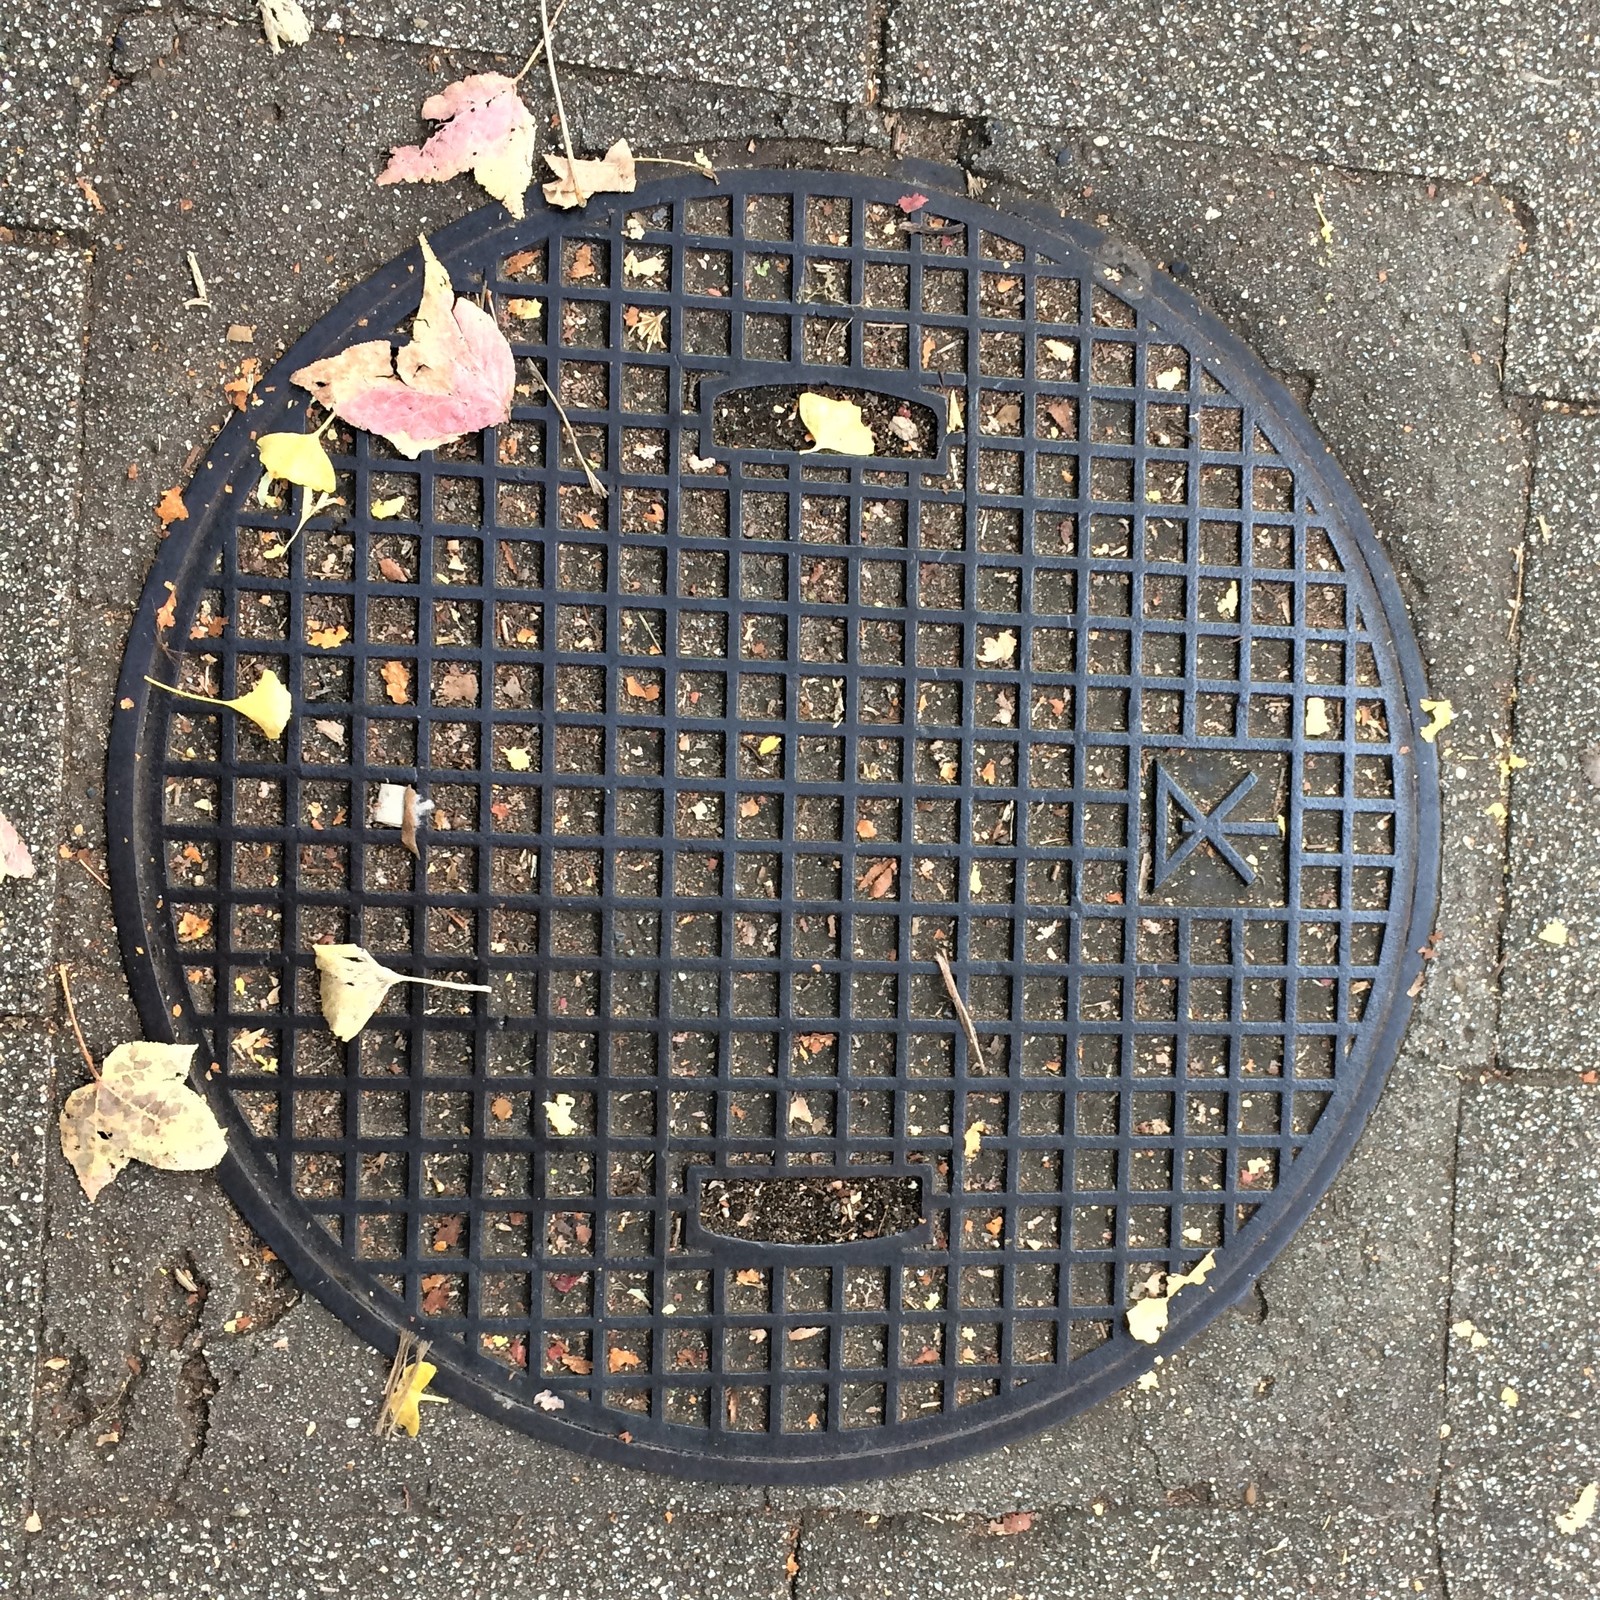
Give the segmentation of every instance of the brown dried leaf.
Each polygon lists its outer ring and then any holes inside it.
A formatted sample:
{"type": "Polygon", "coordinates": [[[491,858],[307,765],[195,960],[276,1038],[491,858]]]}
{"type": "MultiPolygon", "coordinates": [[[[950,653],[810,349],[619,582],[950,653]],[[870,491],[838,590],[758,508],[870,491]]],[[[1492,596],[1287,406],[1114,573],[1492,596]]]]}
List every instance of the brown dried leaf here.
{"type": "Polygon", "coordinates": [[[462,706],[475,705],[478,697],[479,681],[477,673],[452,664],[446,670],[439,684],[438,699],[441,704],[462,706]]]}
{"type": "Polygon", "coordinates": [[[598,193],[632,193],[637,186],[634,159],[626,139],[615,142],[600,160],[578,159],[571,165],[563,155],[546,154],[544,159],[556,177],[542,186],[547,203],[559,208],[568,209],[585,205],[588,197],[598,193]]]}
{"type": "Polygon", "coordinates": [[[857,885],[869,898],[884,899],[893,889],[899,866],[898,859],[888,858],[870,867],[858,880],[857,885]]]}
{"type": "Polygon", "coordinates": [[[98,1081],[82,1086],[66,1099],[59,1121],[62,1149],[91,1201],[133,1159],[166,1170],[201,1170],[216,1166],[227,1152],[226,1138],[207,1102],[186,1084],[196,1046],[137,1041],[121,1045],[106,1058],[98,1081]]]}
{"type": "Polygon", "coordinates": [[[661,690],[659,685],[641,683],[637,677],[631,674],[625,678],[625,686],[629,695],[653,703],[660,698],[661,690]]]}
{"type": "Polygon", "coordinates": [[[405,662],[398,660],[389,660],[384,663],[381,669],[381,676],[391,702],[402,705],[410,703],[410,672],[405,662]]]}
{"type": "Polygon", "coordinates": [[[609,1370],[614,1373],[619,1371],[636,1369],[641,1366],[641,1359],[635,1352],[613,1345],[608,1352],[607,1362],[609,1370]]]}
{"type": "Polygon", "coordinates": [[[174,520],[187,520],[188,514],[179,486],[172,486],[165,490],[155,509],[155,514],[161,523],[163,530],[167,529],[174,520]]]}

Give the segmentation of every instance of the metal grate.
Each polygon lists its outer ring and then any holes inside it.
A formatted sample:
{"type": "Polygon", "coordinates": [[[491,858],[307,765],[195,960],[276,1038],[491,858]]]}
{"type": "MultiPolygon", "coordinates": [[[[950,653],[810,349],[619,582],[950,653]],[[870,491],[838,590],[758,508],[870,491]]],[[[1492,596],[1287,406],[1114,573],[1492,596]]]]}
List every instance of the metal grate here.
{"type": "Polygon", "coordinates": [[[259,508],[251,433],[301,423],[289,370],[383,328],[407,330],[419,281],[409,255],[351,294],[266,376],[256,407],[223,430],[154,569],[128,648],[110,767],[110,831],[123,948],[148,1030],[203,1040],[209,1093],[233,1132],[227,1186],[303,1285],[381,1346],[409,1326],[431,1339],[444,1393],[573,1448],[699,1475],[790,1482],[902,1470],[988,1446],[1081,1408],[1128,1382],[1151,1357],[1122,1320],[1131,1301],[1215,1249],[1213,1278],[1174,1300],[1170,1346],[1244,1291],[1334,1176],[1397,1048],[1435,899],[1437,774],[1412,716],[1424,680],[1393,580],[1350,489],[1291,400],[1239,343],[1167,280],[1075,224],[1040,224],[940,193],[907,215],[902,181],[775,169],[665,182],[572,216],[476,214],[434,240],[460,291],[485,289],[519,355],[514,421],[413,463],[335,425],[341,506],[274,558],[300,507],[259,508]],[[321,1026],[311,945],[350,938],[399,969],[491,983],[489,998],[403,988],[348,1048],[321,1026]],[[144,672],[231,695],[273,666],[298,706],[284,743],[146,690],[144,672]],[[791,402],[802,387],[860,396],[883,453],[867,460],[805,454],[791,402]],[[377,783],[411,784],[432,803],[415,862],[371,815],[377,783]],[[608,495],[593,495],[532,369],[549,376],[608,495]],[[982,1044],[970,1052],[934,962],[946,952],[982,1044]]]}

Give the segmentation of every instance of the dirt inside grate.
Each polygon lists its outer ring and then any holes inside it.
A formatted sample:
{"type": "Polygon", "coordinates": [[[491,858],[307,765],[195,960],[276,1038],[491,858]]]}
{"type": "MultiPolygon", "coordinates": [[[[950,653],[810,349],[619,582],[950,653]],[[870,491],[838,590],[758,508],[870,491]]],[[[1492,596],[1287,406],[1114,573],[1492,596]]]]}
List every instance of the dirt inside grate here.
{"type": "Polygon", "coordinates": [[[909,1176],[861,1176],[853,1175],[714,1178],[704,1184],[701,1197],[701,1223],[709,1233],[753,1241],[810,1245],[837,1244],[888,1237],[915,1229],[923,1220],[919,1179],[909,1176]]]}

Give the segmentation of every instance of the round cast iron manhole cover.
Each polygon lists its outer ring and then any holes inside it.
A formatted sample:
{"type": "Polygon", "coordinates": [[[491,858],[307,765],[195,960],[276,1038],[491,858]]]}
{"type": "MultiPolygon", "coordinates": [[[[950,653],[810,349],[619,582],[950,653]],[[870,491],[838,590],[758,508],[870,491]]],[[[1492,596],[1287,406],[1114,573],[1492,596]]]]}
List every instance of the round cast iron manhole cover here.
{"type": "Polygon", "coordinates": [[[206,1091],[231,1134],[225,1185],[302,1285],[384,1348],[406,1327],[429,1339],[444,1394],[574,1449],[696,1475],[779,1482],[890,1473],[980,1450],[1067,1416],[1128,1383],[1155,1352],[1129,1335],[1128,1305],[1214,1252],[1211,1277],[1173,1298],[1168,1350],[1238,1297],[1287,1240],[1351,1147],[1397,1049],[1436,894],[1438,775],[1412,713],[1425,684],[1398,590],[1351,489],[1287,394],[1211,315],[1082,226],[1030,220],[874,176],[756,170],[669,181],[519,223],[485,210],[433,239],[460,293],[485,293],[518,353],[514,420],[411,462],[370,436],[332,427],[341,503],[278,556],[301,507],[258,505],[253,434],[306,422],[290,370],[386,329],[406,338],[420,288],[414,252],[354,290],[272,370],[208,455],[152,574],[128,647],[110,763],[109,832],[123,950],[149,1034],[200,1041],[206,1091]],[[401,971],[490,984],[487,997],[402,987],[348,1046],[321,1021],[312,947],[353,940],[401,971]],[[143,674],[234,695],[271,666],[297,708],[284,740],[147,690],[143,674]],[[870,459],[807,453],[794,402],[804,389],[859,401],[878,447],[870,459]],[[431,800],[413,858],[373,812],[381,782],[431,800]],[[593,492],[534,372],[551,382],[606,493],[593,492]],[[972,1051],[935,962],[946,953],[979,1038],[972,1051]]]}

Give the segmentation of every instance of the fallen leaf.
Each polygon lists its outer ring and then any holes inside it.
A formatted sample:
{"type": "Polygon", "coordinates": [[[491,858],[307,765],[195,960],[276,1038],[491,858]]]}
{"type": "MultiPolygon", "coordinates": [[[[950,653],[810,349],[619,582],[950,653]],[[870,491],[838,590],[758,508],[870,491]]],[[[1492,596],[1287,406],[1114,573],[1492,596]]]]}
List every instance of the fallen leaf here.
{"type": "Polygon", "coordinates": [[[582,1132],[572,1113],[576,1105],[575,1097],[567,1093],[560,1093],[542,1103],[551,1132],[559,1136],[574,1136],[582,1132]]]}
{"type": "Polygon", "coordinates": [[[29,1511],[24,1523],[24,1531],[31,1534],[36,1534],[42,1531],[43,1525],[42,1519],[36,1509],[29,1511]]]}
{"type": "Polygon", "coordinates": [[[531,759],[529,751],[522,747],[508,747],[504,752],[507,764],[514,771],[525,772],[531,769],[531,759]]]}
{"type": "Polygon", "coordinates": [[[1450,700],[1432,700],[1424,699],[1420,701],[1421,710],[1430,714],[1431,721],[1419,729],[1419,736],[1427,743],[1433,743],[1440,732],[1455,720],[1455,713],[1450,700]]]}
{"type": "Polygon", "coordinates": [[[1306,699],[1304,711],[1304,732],[1306,737],[1322,737],[1330,734],[1332,726],[1325,699],[1313,696],[1306,699]]]}
{"type": "Polygon", "coordinates": [[[781,736],[769,734],[760,739],[757,746],[757,752],[759,756],[764,757],[771,755],[780,749],[782,744],[781,736]]]}
{"type": "Polygon", "coordinates": [[[759,1287],[762,1283],[762,1272],[758,1269],[750,1268],[736,1270],[735,1275],[735,1282],[741,1286],[752,1287],[759,1287]]]}
{"type": "Polygon", "coordinates": [[[898,207],[908,216],[926,205],[928,197],[920,193],[911,193],[901,196],[897,201],[898,207]]]}
{"type": "Polygon", "coordinates": [[[169,581],[164,585],[168,592],[167,599],[157,611],[155,615],[155,621],[158,632],[168,631],[175,626],[177,597],[176,585],[169,581]]]}
{"type": "Polygon", "coordinates": [[[1013,1536],[1032,1530],[1036,1514],[1031,1511],[1011,1511],[1003,1514],[998,1518],[989,1520],[986,1525],[987,1533],[999,1536],[1013,1536]]]}
{"type": "Polygon", "coordinates": [[[264,35],[273,55],[281,54],[284,44],[299,47],[308,43],[312,35],[312,26],[298,0],[259,0],[259,9],[264,35]]]}
{"type": "Polygon", "coordinates": [[[630,250],[624,256],[624,275],[648,280],[664,275],[668,258],[663,254],[640,255],[630,250]]]}
{"type": "Polygon", "coordinates": [[[223,390],[229,397],[236,409],[243,411],[247,409],[249,400],[261,376],[261,365],[258,358],[248,357],[241,361],[236,376],[222,385],[223,390]]]}
{"type": "Polygon", "coordinates": [[[514,297],[506,300],[506,308],[509,314],[521,321],[532,321],[543,315],[543,304],[540,300],[524,297],[514,297]]]}
{"type": "Polygon", "coordinates": [[[477,673],[452,665],[445,672],[439,684],[438,699],[441,704],[464,706],[474,705],[478,699],[479,681],[477,673]]]}
{"type": "Polygon", "coordinates": [[[879,862],[867,870],[858,881],[857,885],[869,898],[882,899],[893,890],[899,863],[894,857],[879,862]]]}
{"type": "Polygon", "coordinates": [[[791,1343],[817,1337],[827,1330],[821,1326],[802,1326],[788,1330],[787,1338],[791,1343]]]}
{"type": "Polygon", "coordinates": [[[178,919],[177,928],[177,936],[181,942],[194,942],[204,937],[212,928],[211,919],[191,910],[183,912],[178,919]]]}
{"type": "Polygon", "coordinates": [[[896,415],[888,422],[888,428],[891,434],[905,443],[914,444],[918,441],[919,431],[916,422],[909,416],[896,415]]]}
{"type": "Polygon", "coordinates": [[[1167,1273],[1163,1294],[1137,1300],[1125,1313],[1130,1335],[1144,1343],[1156,1343],[1168,1324],[1170,1302],[1183,1287],[1202,1285],[1215,1266],[1215,1251],[1210,1251],[1191,1272],[1184,1274],[1167,1273]]]}
{"type": "Polygon", "coordinates": [[[513,1103],[508,1097],[501,1095],[495,1097],[490,1103],[490,1113],[499,1121],[509,1120],[513,1113],[513,1103]]]}
{"type": "Polygon", "coordinates": [[[407,704],[410,700],[410,680],[409,667],[401,660],[388,660],[382,666],[380,674],[390,701],[396,704],[407,704]]]}
{"type": "Polygon", "coordinates": [[[789,1123],[803,1122],[809,1126],[814,1126],[814,1120],[807,1100],[803,1095],[795,1094],[790,1099],[788,1114],[789,1123]]]}
{"type": "MultiPolygon", "coordinates": [[[[396,517],[405,509],[406,499],[404,495],[396,495],[373,501],[370,506],[370,516],[375,520],[387,520],[396,517]]],[[[380,571],[392,581],[404,581],[404,570],[392,558],[384,557],[380,559],[380,571]],[[396,569],[394,573],[389,572],[390,567],[396,569]]]]}
{"type": "Polygon", "coordinates": [[[251,689],[244,695],[228,700],[181,689],[145,675],[146,682],[176,697],[230,710],[249,718],[268,738],[276,739],[282,736],[293,710],[292,699],[286,687],[271,668],[265,668],[251,689]]]}
{"type": "Polygon", "coordinates": [[[1215,605],[1218,616],[1227,619],[1232,619],[1238,616],[1240,593],[1237,581],[1231,581],[1215,605]]]}
{"type": "Polygon", "coordinates": [[[1558,1531],[1569,1538],[1577,1533],[1591,1521],[1600,1502],[1600,1483],[1592,1481],[1583,1488],[1567,1512],[1556,1516],[1554,1520],[1558,1531]]]}
{"type": "Polygon", "coordinates": [[[836,1042],[836,1035],[829,1033],[813,1032],[795,1036],[795,1044],[815,1058],[836,1042]]]}
{"type": "Polygon", "coordinates": [[[1501,1403],[1509,1409],[1515,1409],[1520,1403],[1520,1395],[1514,1387],[1507,1385],[1502,1388],[1499,1396],[1501,1403]]]}
{"type": "Polygon", "coordinates": [[[964,1134],[963,1145],[965,1158],[969,1161],[978,1154],[981,1147],[982,1136],[989,1131],[984,1120],[978,1119],[969,1124],[964,1134]]]}
{"type": "Polygon", "coordinates": [[[405,975],[379,964],[363,947],[353,944],[326,944],[313,947],[320,978],[320,1006],[331,1031],[340,1039],[348,1042],[363,1029],[390,989],[401,983],[468,992],[489,992],[489,986],[405,975]]]}
{"type": "Polygon", "coordinates": [[[422,119],[443,124],[421,145],[395,147],[377,180],[378,184],[445,181],[470,170],[475,180],[515,218],[524,218],[526,192],[532,182],[536,132],[533,118],[521,99],[514,79],[493,72],[469,75],[423,101],[422,119]]]}
{"type": "Polygon", "coordinates": [[[576,245],[571,258],[570,267],[571,276],[577,281],[595,276],[596,266],[592,245],[587,240],[576,245]]]}
{"type": "Polygon", "coordinates": [[[253,342],[255,335],[255,326],[235,323],[227,326],[226,333],[227,342],[242,343],[253,342]]]}
{"type": "Polygon", "coordinates": [[[607,1363],[610,1371],[614,1373],[623,1370],[632,1370],[641,1366],[641,1359],[635,1352],[613,1345],[608,1351],[607,1363]]]}
{"type": "Polygon", "coordinates": [[[307,639],[312,646],[323,649],[334,649],[349,639],[349,630],[338,624],[327,626],[314,625],[308,628],[307,639]]]}
{"type": "Polygon", "coordinates": [[[542,1410],[549,1411],[564,1409],[565,1401],[546,1388],[533,1396],[533,1403],[542,1410]]]}
{"type": "Polygon", "coordinates": [[[385,339],[367,341],[296,370],[290,378],[352,426],[380,434],[409,458],[509,418],[516,371],[510,346],[491,315],[470,300],[456,297],[448,274],[424,237],[420,240],[424,264],[423,285],[411,342],[395,351],[385,339]]]}
{"type": "Polygon", "coordinates": [[[760,801],[753,796],[745,796],[739,801],[738,812],[741,818],[748,818],[757,814],[760,809],[760,801]]]}
{"type": "Polygon", "coordinates": [[[1560,948],[1570,944],[1570,931],[1562,919],[1553,919],[1542,928],[1536,937],[1541,941],[1560,948]]]}
{"type": "Polygon", "coordinates": [[[1059,361],[1070,363],[1076,362],[1076,348],[1072,343],[1056,338],[1045,338],[1044,345],[1047,353],[1059,361]]]}
{"type": "Polygon", "coordinates": [[[564,155],[545,154],[545,162],[557,177],[543,185],[543,194],[548,203],[559,208],[568,209],[585,205],[588,197],[598,193],[632,193],[636,187],[635,163],[627,141],[622,138],[612,145],[601,160],[578,159],[570,164],[564,155]]]}
{"type": "Polygon", "coordinates": [[[405,1432],[410,1438],[417,1438],[420,1427],[420,1400],[437,1370],[435,1365],[425,1360],[418,1360],[407,1367],[386,1408],[388,1420],[395,1430],[405,1432]]]}
{"type": "Polygon", "coordinates": [[[193,1171],[215,1167],[227,1152],[226,1138],[207,1102],[186,1083],[197,1046],[135,1041],[121,1045],[106,1058],[97,1081],[78,1088],[66,1100],[59,1118],[61,1147],[91,1201],[133,1159],[165,1170],[193,1171]]]}
{"type": "Polygon", "coordinates": [[[814,450],[857,455],[872,455],[875,447],[871,432],[863,421],[860,407],[852,401],[832,399],[807,390],[798,397],[798,410],[801,421],[814,441],[814,450]]]}
{"type": "Polygon", "coordinates": [[[861,839],[873,839],[877,837],[877,830],[875,824],[869,819],[863,818],[858,820],[856,827],[857,837],[861,839]]]}
{"type": "Polygon", "coordinates": [[[265,475],[263,483],[273,479],[281,479],[304,487],[317,494],[331,493],[336,487],[336,477],[333,465],[322,443],[320,429],[317,433],[277,432],[262,435],[256,442],[265,475]]]}
{"type": "Polygon", "coordinates": [[[1018,637],[1014,631],[1004,630],[983,640],[978,653],[979,663],[985,665],[995,665],[1008,664],[1016,660],[1018,637]]]}
{"type": "Polygon", "coordinates": [[[182,497],[182,492],[176,485],[165,490],[155,509],[155,515],[166,530],[174,520],[187,520],[188,513],[182,497]]]}
{"type": "Polygon", "coordinates": [[[1156,388],[1166,391],[1172,391],[1180,387],[1184,379],[1184,371],[1180,366],[1159,371],[1153,380],[1156,388]]]}
{"type": "Polygon", "coordinates": [[[641,683],[636,676],[630,674],[625,677],[625,687],[630,696],[650,702],[660,699],[661,690],[659,685],[641,683]]]}
{"type": "Polygon", "coordinates": [[[15,828],[4,815],[0,813],[0,879],[11,878],[28,879],[35,876],[36,869],[26,845],[15,828]]]}

